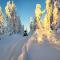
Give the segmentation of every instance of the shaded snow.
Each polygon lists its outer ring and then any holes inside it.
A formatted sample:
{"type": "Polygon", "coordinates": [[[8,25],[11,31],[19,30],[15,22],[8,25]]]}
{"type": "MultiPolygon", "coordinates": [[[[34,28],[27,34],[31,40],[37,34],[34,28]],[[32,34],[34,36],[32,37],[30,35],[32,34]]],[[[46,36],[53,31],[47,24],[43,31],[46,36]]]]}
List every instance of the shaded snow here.
{"type": "Polygon", "coordinates": [[[21,35],[16,34],[16,35],[9,36],[5,36],[1,38],[0,43],[0,60],[11,60],[13,56],[15,58],[12,60],[18,60],[16,59],[21,51],[22,46],[26,41],[27,40],[29,39],[26,37],[23,38],[21,35]]]}
{"type": "MultiPolygon", "coordinates": [[[[22,50],[22,53],[19,55],[19,59],[18,60],[60,60],[60,47],[58,47],[58,45],[50,44],[47,39],[44,39],[44,41],[41,43],[39,44],[36,41],[34,41],[36,39],[35,34],[29,39],[25,45],[23,45],[24,49],[22,50]],[[27,47],[27,44],[29,45],[29,49],[28,50],[26,50],[28,47],[27,47]],[[34,39],[34,40],[31,39],[34,39]],[[31,44],[30,44],[31,41],[31,44]],[[33,41],[34,41],[34,42],[33,41]]],[[[56,37],[59,38],[60,34],[56,34],[56,37]]]]}
{"type": "Polygon", "coordinates": [[[35,43],[33,44],[29,50],[28,54],[30,59],[31,60],[60,60],[60,51],[53,46],[48,43],[48,41],[44,41],[41,45],[39,45],[35,43]]]}
{"type": "MultiPolygon", "coordinates": [[[[0,43],[0,60],[18,60],[19,55],[21,54],[23,45],[27,42],[28,39],[29,41],[29,35],[28,37],[24,37],[18,34],[14,35],[1,37],[0,35],[1,38],[0,43]]],[[[56,47],[50,44],[49,43],[47,40],[43,40],[45,41],[41,44],[37,44],[35,41],[33,44],[31,44],[29,49],[27,53],[26,51],[26,57],[25,55],[26,59],[27,60],[60,60],[60,50],[56,48],[54,48],[56,47]]],[[[58,36],[60,36],[59,34],[58,36]]],[[[33,37],[32,36],[32,38],[33,38],[33,37]]]]}

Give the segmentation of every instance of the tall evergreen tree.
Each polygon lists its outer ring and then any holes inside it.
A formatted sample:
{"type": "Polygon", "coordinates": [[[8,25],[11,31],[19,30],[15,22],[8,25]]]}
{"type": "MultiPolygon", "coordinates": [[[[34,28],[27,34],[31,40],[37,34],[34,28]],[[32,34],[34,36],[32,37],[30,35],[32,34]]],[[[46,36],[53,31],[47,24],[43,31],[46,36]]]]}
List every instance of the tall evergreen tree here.
{"type": "Polygon", "coordinates": [[[4,20],[3,13],[1,7],[0,8],[0,34],[3,34],[4,32],[4,20]]]}
{"type": "Polygon", "coordinates": [[[6,14],[6,15],[8,19],[6,20],[8,20],[8,24],[9,28],[12,33],[16,33],[20,32],[21,26],[22,28],[21,22],[19,16],[18,17],[15,9],[16,6],[14,2],[12,1],[13,2],[8,1],[6,7],[5,6],[6,14]]]}

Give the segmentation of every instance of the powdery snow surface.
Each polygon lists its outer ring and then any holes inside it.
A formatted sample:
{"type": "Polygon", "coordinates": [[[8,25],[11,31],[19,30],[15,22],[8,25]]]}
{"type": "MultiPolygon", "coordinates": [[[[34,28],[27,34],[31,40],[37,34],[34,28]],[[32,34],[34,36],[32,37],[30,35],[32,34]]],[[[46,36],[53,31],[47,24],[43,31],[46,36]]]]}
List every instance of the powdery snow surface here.
{"type": "Polygon", "coordinates": [[[36,43],[33,44],[29,50],[28,55],[30,59],[27,60],[60,60],[60,51],[54,47],[55,46],[50,45],[48,41],[44,41],[41,45],[36,44],[36,43]]]}
{"type": "Polygon", "coordinates": [[[17,34],[15,35],[9,36],[5,36],[1,38],[0,43],[0,60],[17,60],[19,54],[21,53],[21,49],[23,45],[26,41],[27,40],[29,39],[26,37],[23,38],[23,37],[17,34]]]}
{"type": "MultiPolygon", "coordinates": [[[[27,37],[22,37],[21,35],[17,34],[15,35],[7,36],[1,37],[0,44],[0,60],[18,60],[20,53],[21,55],[23,45],[27,42],[28,39],[29,41],[29,36],[27,37]]],[[[41,44],[37,44],[35,41],[33,44],[31,44],[29,49],[27,53],[26,51],[26,59],[24,60],[60,60],[60,50],[58,48],[54,48],[56,47],[50,44],[49,43],[47,40],[43,40],[45,41],[41,44]]]]}

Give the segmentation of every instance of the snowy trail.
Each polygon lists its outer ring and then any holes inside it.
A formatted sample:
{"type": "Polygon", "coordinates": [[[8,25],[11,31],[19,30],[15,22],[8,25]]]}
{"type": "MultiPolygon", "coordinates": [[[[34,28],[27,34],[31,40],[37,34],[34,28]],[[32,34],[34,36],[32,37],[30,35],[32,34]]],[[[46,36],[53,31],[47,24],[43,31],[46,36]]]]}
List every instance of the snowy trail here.
{"type": "MultiPolygon", "coordinates": [[[[48,59],[53,60],[60,60],[60,49],[56,48],[55,45],[50,44],[47,40],[43,40],[45,41],[41,43],[43,44],[38,44],[36,40],[36,35],[35,34],[30,37],[31,36],[25,37],[23,39],[23,37],[17,34],[18,35],[8,36],[5,37],[1,39],[3,40],[0,40],[0,60],[21,60],[20,57],[21,57],[21,53],[25,55],[23,55],[23,60],[41,60],[39,59],[44,60],[50,60],[48,59]]],[[[58,38],[60,36],[59,34],[58,38]]]]}
{"type": "Polygon", "coordinates": [[[0,43],[0,60],[11,60],[13,59],[16,60],[14,59],[18,60],[15,58],[17,58],[19,54],[23,44],[27,41],[25,40],[27,40],[29,39],[25,37],[24,39],[22,36],[18,35],[13,35],[15,36],[8,37],[8,36],[3,39],[5,40],[1,40],[0,43]]]}

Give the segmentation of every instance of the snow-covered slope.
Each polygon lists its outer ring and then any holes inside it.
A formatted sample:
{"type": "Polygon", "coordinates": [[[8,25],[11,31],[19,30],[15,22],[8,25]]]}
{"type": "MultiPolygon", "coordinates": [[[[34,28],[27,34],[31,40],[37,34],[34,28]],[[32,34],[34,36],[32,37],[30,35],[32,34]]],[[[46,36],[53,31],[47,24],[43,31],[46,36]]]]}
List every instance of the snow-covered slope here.
{"type": "MultiPolygon", "coordinates": [[[[34,41],[35,39],[36,41],[36,36],[34,35],[30,37],[31,36],[25,37],[24,37],[18,34],[16,34],[14,35],[1,37],[0,44],[0,60],[21,60],[20,57],[23,52],[24,54],[22,60],[60,60],[60,49],[55,46],[56,45],[51,45],[46,38],[45,40],[44,40],[42,44],[39,44],[34,41]],[[23,50],[23,51],[22,52],[22,50],[23,50]]],[[[58,33],[57,35],[59,36],[58,33]]]]}
{"type": "MultiPolygon", "coordinates": [[[[46,39],[42,42],[40,43],[42,44],[38,44],[36,41],[36,35],[34,34],[23,46],[22,53],[19,55],[18,60],[60,60],[60,48],[56,45],[52,44],[51,45],[47,39],[46,39]]],[[[58,36],[58,33],[56,37],[58,37],[59,39],[60,33],[58,36]]]]}
{"type": "Polygon", "coordinates": [[[15,35],[9,36],[5,36],[1,37],[0,44],[0,60],[13,60],[17,60],[17,58],[21,51],[21,49],[23,45],[26,41],[27,40],[29,39],[26,37],[23,38],[23,36],[17,34],[15,35]],[[13,58],[14,59],[12,59],[12,58],[13,58]]]}
{"type": "Polygon", "coordinates": [[[26,60],[60,60],[60,50],[59,50],[56,48],[54,48],[56,47],[51,45],[47,42],[49,41],[44,41],[41,45],[34,43],[31,47],[28,52],[29,59],[26,60]]]}

